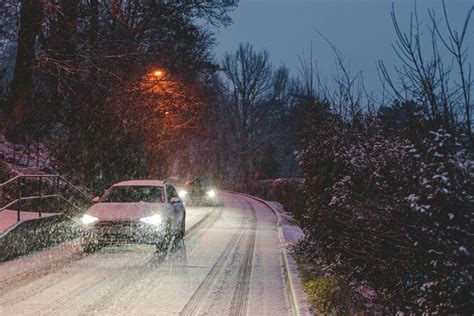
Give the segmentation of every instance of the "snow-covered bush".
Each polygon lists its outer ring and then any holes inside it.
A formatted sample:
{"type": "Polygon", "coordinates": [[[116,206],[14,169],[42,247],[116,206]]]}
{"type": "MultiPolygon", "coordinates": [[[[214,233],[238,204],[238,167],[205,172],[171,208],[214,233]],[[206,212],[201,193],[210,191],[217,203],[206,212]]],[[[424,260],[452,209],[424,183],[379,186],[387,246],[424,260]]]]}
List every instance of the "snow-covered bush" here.
{"type": "Polygon", "coordinates": [[[307,202],[304,224],[306,232],[305,251],[318,268],[345,281],[366,298],[383,306],[387,312],[404,311],[434,313],[464,313],[472,309],[472,282],[473,262],[472,258],[474,166],[471,153],[466,150],[467,146],[453,136],[441,130],[415,140],[409,140],[384,132],[376,122],[345,123],[322,106],[315,106],[308,114],[303,131],[303,164],[307,202]]]}
{"type": "Polygon", "coordinates": [[[415,189],[406,198],[410,211],[415,214],[416,221],[409,227],[411,231],[411,240],[418,256],[422,256],[423,272],[417,281],[417,304],[422,311],[453,312],[466,312],[473,309],[472,291],[473,263],[472,253],[473,249],[474,219],[474,162],[472,156],[458,139],[445,131],[439,130],[426,137],[417,148],[411,148],[409,151],[416,163],[416,167],[414,171],[415,189]]]}

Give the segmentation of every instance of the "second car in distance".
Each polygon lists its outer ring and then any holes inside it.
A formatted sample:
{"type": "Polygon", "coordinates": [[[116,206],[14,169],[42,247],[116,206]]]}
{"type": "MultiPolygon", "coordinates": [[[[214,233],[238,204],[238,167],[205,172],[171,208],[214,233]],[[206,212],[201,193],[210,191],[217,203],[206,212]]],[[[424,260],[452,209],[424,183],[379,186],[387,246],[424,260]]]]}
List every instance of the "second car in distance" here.
{"type": "Polygon", "coordinates": [[[185,187],[180,190],[179,193],[180,196],[187,204],[194,205],[214,206],[218,204],[218,198],[216,188],[212,184],[210,180],[203,178],[197,178],[186,183],[185,187]]]}

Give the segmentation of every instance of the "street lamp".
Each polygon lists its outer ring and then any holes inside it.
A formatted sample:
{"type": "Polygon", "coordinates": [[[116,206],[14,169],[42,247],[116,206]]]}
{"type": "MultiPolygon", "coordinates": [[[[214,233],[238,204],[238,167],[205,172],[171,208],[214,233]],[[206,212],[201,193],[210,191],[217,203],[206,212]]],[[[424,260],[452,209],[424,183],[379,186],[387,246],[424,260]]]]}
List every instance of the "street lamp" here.
{"type": "Polygon", "coordinates": [[[163,72],[160,70],[156,70],[155,72],[154,70],[154,75],[157,77],[162,77],[163,76],[163,72]]]}

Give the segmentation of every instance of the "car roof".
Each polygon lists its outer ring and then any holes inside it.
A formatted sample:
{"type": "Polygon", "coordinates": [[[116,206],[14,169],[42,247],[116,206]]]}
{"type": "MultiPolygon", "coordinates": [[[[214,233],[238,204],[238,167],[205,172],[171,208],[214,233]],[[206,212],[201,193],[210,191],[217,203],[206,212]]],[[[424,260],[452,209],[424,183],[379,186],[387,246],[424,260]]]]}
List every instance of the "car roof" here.
{"type": "Polygon", "coordinates": [[[163,186],[167,183],[166,181],[158,180],[130,180],[128,181],[124,181],[117,183],[113,184],[113,186],[163,186]]]}

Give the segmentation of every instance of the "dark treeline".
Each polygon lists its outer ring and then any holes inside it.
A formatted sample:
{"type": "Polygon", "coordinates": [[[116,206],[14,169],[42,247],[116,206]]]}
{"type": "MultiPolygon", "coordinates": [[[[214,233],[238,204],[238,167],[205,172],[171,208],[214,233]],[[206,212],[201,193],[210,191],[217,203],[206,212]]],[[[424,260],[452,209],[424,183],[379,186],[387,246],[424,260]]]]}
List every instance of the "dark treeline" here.
{"type": "Polygon", "coordinates": [[[164,4],[160,1],[76,1],[8,0],[0,4],[0,37],[4,50],[2,76],[3,95],[1,100],[2,128],[7,139],[15,143],[27,143],[39,141],[47,144],[60,163],[59,172],[73,176],[93,190],[102,189],[117,180],[141,177],[164,177],[170,175],[175,157],[186,157],[186,151],[194,144],[185,141],[206,127],[203,117],[209,112],[209,102],[215,98],[213,77],[218,66],[211,58],[213,39],[211,29],[200,25],[222,26],[230,22],[227,12],[234,8],[234,4],[209,2],[164,4]]]}
{"type": "Polygon", "coordinates": [[[93,190],[101,190],[117,180],[141,177],[176,178],[184,179],[200,176],[210,177],[223,185],[234,187],[249,180],[294,175],[299,172],[294,157],[295,146],[294,99],[290,92],[296,84],[284,67],[275,68],[270,64],[268,52],[257,52],[249,45],[242,45],[237,52],[228,54],[223,61],[216,61],[211,57],[214,43],[213,30],[230,22],[227,13],[236,6],[227,2],[171,3],[167,4],[155,1],[20,1],[10,0],[1,4],[1,35],[3,44],[2,89],[2,128],[7,139],[15,143],[41,142],[48,145],[60,164],[58,172],[73,176],[93,190]]]}
{"type": "Polygon", "coordinates": [[[371,300],[387,312],[466,313],[472,310],[472,250],[474,195],[474,174],[472,126],[472,78],[465,38],[469,33],[472,10],[468,12],[463,28],[455,30],[445,14],[440,17],[429,11],[430,25],[421,25],[415,13],[407,30],[399,24],[393,9],[393,22],[397,37],[394,46],[400,66],[390,70],[381,60],[378,64],[384,88],[377,100],[367,93],[360,73],[353,74],[339,51],[334,47],[337,72],[334,83],[327,85],[315,66],[313,53],[302,59],[298,77],[292,79],[287,68],[272,66],[267,51],[258,51],[246,43],[219,61],[212,59],[213,29],[231,22],[227,14],[234,6],[222,2],[171,3],[152,1],[77,1],[7,0],[0,3],[0,39],[5,49],[4,56],[13,51],[0,70],[2,128],[7,139],[17,143],[40,142],[47,144],[60,163],[59,170],[97,192],[116,181],[132,178],[209,177],[226,187],[245,187],[257,180],[295,177],[304,178],[304,198],[299,187],[295,201],[305,198],[306,207],[297,214],[307,235],[299,247],[317,272],[331,277],[353,290],[355,301],[371,300]],[[420,44],[424,40],[433,41],[428,46],[420,44]]]}

